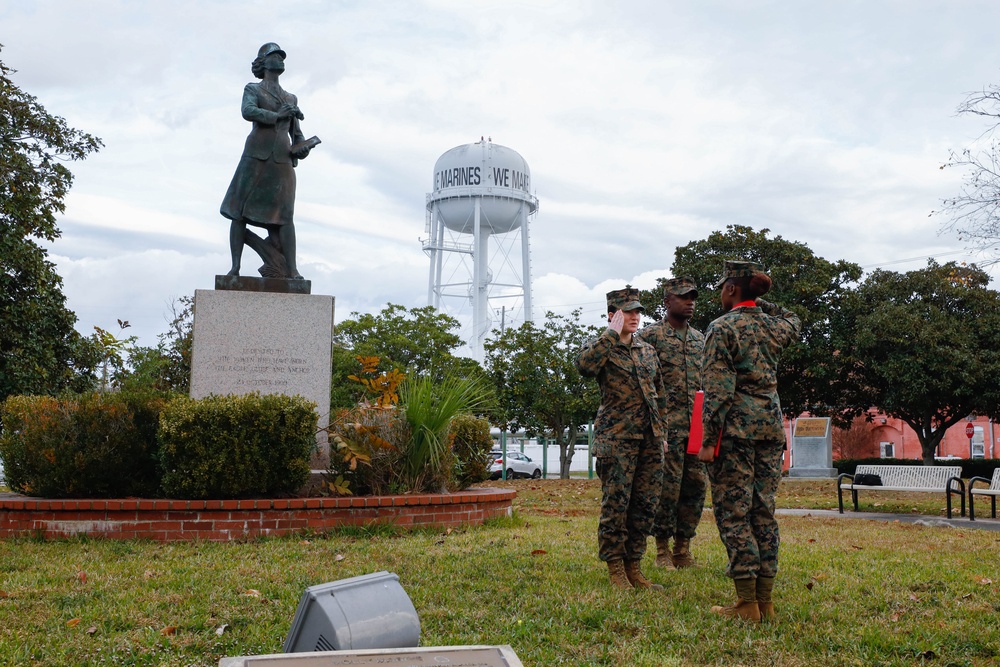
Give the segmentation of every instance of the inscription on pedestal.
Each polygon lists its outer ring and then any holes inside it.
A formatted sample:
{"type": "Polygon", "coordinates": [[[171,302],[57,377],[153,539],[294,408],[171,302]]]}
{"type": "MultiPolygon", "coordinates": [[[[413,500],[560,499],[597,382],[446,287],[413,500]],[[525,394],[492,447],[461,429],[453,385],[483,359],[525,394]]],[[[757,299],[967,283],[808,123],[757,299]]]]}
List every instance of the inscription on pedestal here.
{"type": "Polygon", "coordinates": [[[270,348],[246,347],[227,354],[218,354],[212,359],[213,373],[220,377],[231,373],[233,386],[261,390],[287,388],[295,378],[311,374],[313,370],[313,362],[305,357],[289,355],[285,348],[270,348]]]}

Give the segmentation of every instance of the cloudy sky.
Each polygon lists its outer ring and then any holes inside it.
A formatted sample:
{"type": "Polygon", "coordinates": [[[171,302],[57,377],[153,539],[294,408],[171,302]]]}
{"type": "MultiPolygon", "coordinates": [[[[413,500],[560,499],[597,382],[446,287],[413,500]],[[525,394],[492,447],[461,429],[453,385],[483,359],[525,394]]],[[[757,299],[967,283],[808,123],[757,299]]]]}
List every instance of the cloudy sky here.
{"type": "MultiPolygon", "coordinates": [[[[447,149],[488,136],[526,158],[541,208],[531,223],[535,316],[582,307],[588,322],[600,320],[604,292],[630,283],[647,288],[669,272],[675,247],[737,222],[806,243],[823,257],[900,270],[920,268],[928,257],[973,261],[956,237],[937,234],[943,220],[928,214],[959,188],[961,172],[939,169],[951,149],[962,149],[985,129],[980,122],[954,115],[966,93],[1000,81],[1000,5],[994,2],[932,1],[545,1],[402,0],[397,2],[176,0],[170,3],[99,0],[0,2],[0,58],[17,70],[14,81],[73,126],[100,136],[107,147],[72,168],[77,177],[59,224],[64,234],[50,249],[83,334],[127,318],[141,341],[150,345],[165,328],[172,299],[214,286],[214,275],[228,271],[228,223],[217,212],[250,128],[238,108],[259,45],[276,40],[288,54],[282,86],[298,95],[305,133],[324,140],[299,166],[296,211],[300,269],[316,293],[335,295],[338,322],[354,311],[377,312],[387,303],[426,305],[429,261],[420,246],[435,162],[447,149]]],[[[257,258],[247,248],[243,273],[253,273],[257,258]]]]}

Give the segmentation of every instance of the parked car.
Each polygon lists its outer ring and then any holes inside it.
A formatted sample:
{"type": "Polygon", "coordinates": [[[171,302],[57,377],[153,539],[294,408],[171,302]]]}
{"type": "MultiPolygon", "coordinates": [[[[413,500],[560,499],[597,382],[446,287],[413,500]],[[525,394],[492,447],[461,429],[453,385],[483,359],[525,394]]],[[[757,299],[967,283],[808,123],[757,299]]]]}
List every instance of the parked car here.
{"type": "MultiPolygon", "coordinates": [[[[507,479],[513,479],[520,477],[539,479],[543,476],[540,465],[521,452],[507,450],[507,479]]],[[[491,469],[491,479],[501,479],[504,466],[503,453],[499,450],[495,450],[490,453],[492,460],[491,469]]]]}

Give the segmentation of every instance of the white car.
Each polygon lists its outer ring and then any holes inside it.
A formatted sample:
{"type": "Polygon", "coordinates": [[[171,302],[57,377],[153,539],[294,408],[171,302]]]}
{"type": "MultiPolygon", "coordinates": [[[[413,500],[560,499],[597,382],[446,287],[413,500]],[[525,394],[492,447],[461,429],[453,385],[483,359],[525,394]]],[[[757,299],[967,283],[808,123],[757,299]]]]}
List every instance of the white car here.
{"type": "MultiPolygon", "coordinates": [[[[507,480],[519,477],[527,477],[538,479],[542,477],[541,466],[523,453],[516,451],[508,450],[506,457],[507,480]]],[[[499,450],[495,450],[490,453],[492,460],[491,469],[491,479],[501,479],[504,466],[503,452],[499,450]]]]}

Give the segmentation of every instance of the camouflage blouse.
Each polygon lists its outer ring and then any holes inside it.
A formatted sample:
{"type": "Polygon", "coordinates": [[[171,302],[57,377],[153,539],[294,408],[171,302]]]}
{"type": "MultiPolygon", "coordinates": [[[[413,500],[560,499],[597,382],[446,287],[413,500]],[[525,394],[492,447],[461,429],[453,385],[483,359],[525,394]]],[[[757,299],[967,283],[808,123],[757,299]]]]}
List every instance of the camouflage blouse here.
{"type": "Polygon", "coordinates": [[[664,386],[664,399],[665,409],[662,417],[673,438],[687,438],[696,392],[703,387],[701,377],[705,339],[701,332],[689,326],[681,330],[675,329],[664,320],[642,329],[637,335],[656,349],[664,386]]]}
{"type": "Polygon", "coordinates": [[[785,437],[776,376],[780,352],[798,339],[801,321],[792,311],[759,299],[756,307],[737,307],[713,321],[706,331],[703,374],[704,400],[704,445],[714,447],[721,431],[728,437],[751,440],[783,441],[785,437]]]}
{"type": "Polygon", "coordinates": [[[666,433],[660,417],[664,408],[661,376],[655,349],[634,335],[630,346],[621,342],[618,333],[609,328],[600,336],[585,343],[575,361],[581,375],[597,378],[601,393],[601,401],[595,424],[595,440],[599,443],[594,452],[595,456],[611,455],[610,451],[604,452],[607,440],[643,438],[650,426],[654,437],[662,440],[666,433]]]}

